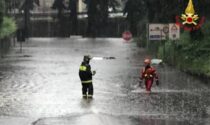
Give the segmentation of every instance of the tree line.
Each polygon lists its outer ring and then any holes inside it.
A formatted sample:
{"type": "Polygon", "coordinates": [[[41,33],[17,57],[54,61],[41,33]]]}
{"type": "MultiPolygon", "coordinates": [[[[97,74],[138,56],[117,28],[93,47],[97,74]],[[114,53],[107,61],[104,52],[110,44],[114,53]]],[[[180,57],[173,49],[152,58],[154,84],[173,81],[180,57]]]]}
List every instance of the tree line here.
{"type": "MultiPolygon", "coordinates": [[[[123,8],[123,12],[126,17],[127,22],[129,26],[129,30],[132,32],[133,36],[138,36],[138,25],[143,22],[141,21],[146,19],[146,23],[164,23],[175,22],[175,15],[181,15],[184,11],[188,3],[188,0],[171,0],[173,1],[165,0],[128,0],[125,3],[125,7],[123,8]]],[[[120,5],[118,0],[83,0],[87,7],[87,15],[88,25],[86,35],[95,37],[99,33],[104,33],[100,30],[105,29],[108,24],[109,12],[109,8],[112,8],[114,11],[120,5]]],[[[64,4],[65,0],[54,0],[52,7],[52,9],[57,9],[58,11],[57,17],[62,22],[63,14],[64,10],[70,10],[70,15],[69,15],[71,23],[72,34],[77,34],[78,17],[78,0],[68,0],[69,5],[67,6],[64,4]]],[[[25,21],[26,25],[30,14],[29,11],[34,8],[34,4],[39,5],[39,0],[16,0],[16,2],[11,2],[14,0],[0,0],[6,2],[6,6],[7,10],[11,9],[14,5],[19,7],[20,10],[24,10],[25,14],[25,21]]],[[[210,10],[209,6],[210,2],[209,0],[193,0],[194,5],[196,13],[209,19],[210,14],[207,14],[210,10]]]]}

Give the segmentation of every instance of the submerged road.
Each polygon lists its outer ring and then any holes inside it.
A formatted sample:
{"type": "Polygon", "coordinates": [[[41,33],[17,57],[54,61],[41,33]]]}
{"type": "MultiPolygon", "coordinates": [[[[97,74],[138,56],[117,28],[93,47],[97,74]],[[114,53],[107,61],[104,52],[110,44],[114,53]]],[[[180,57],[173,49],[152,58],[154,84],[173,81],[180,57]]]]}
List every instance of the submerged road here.
{"type": "Polygon", "coordinates": [[[18,46],[13,48],[10,53],[0,60],[0,125],[92,125],[210,125],[210,88],[209,83],[200,80],[167,66],[156,66],[160,77],[160,86],[153,85],[152,94],[149,95],[145,93],[145,89],[138,85],[139,72],[143,65],[144,58],[148,56],[144,49],[138,48],[135,43],[124,43],[122,39],[108,38],[93,39],[75,38],[62,39],[56,38],[31,38],[28,42],[23,44],[23,51],[21,54],[18,46]],[[93,100],[86,100],[82,98],[81,89],[81,85],[78,74],[79,67],[85,53],[94,56],[111,56],[117,58],[114,60],[96,60],[91,61],[92,70],[97,70],[93,80],[95,91],[93,100]]]}

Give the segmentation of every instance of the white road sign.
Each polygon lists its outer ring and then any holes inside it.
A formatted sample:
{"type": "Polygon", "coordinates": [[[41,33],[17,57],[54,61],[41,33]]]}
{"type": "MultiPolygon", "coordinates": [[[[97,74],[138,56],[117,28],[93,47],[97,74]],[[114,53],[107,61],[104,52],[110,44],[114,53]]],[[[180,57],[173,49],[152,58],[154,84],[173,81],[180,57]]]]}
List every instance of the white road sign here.
{"type": "Polygon", "coordinates": [[[180,27],[174,23],[170,23],[172,24],[169,24],[169,39],[172,40],[178,40],[180,37],[180,27]]]}
{"type": "Polygon", "coordinates": [[[166,40],[166,36],[167,36],[169,31],[168,28],[168,24],[149,24],[149,40],[166,40]]]}

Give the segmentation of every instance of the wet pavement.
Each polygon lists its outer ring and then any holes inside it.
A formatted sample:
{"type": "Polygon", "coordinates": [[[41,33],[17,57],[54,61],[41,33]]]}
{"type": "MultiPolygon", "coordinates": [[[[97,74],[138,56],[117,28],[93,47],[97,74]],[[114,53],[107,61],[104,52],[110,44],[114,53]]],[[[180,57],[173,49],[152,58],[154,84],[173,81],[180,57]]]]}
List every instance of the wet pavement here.
{"type": "Polygon", "coordinates": [[[144,49],[138,48],[135,43],[125,43],[122,39],[108,38],[93,39],[73,38],[68,39],[50,38],[31,38],[28,42],[23,44],[23,51],[21,54],[18,46],[13,48],[10,53],[3,58],[0,62],[0,125],[79,125],[83,124],[90,125],[210,125],[210,87],[208,83],[193,77],[167,66],[156,66],[160,76],[160,86],[153,85],[152,94],[149,95],[145,93],[145,89],[139,86],[138,82],[139,72],[143,65],[142,60],[148,56],[144,49]],[[81,85],[78,74],[78,70],[84,54],[88,54],[92,56],[107,57],[111,56],[117,58],[114,60],[96,60],[91,62],[92,69],[97,71],[93,81],[95,90],[93,99],[83,99],[81,92],[81,85]]]}

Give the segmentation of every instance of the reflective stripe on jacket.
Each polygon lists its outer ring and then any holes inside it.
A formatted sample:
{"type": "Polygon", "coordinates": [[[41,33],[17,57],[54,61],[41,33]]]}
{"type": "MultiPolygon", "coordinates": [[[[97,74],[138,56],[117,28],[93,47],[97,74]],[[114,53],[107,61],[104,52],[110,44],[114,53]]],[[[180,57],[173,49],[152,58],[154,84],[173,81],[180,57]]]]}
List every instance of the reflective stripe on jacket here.
{"type": "Polygon", "coordinates": [[[81,65],[79,70],[82,71],[86,71],[88,69],[86,68],[88,67],[84,66],[81,65]]]}
{"type": "Polygon", "coordinates": [[[89,81],[80,81],[83,83],[92,83],[92,80],[87,80],[89,81]]]}

